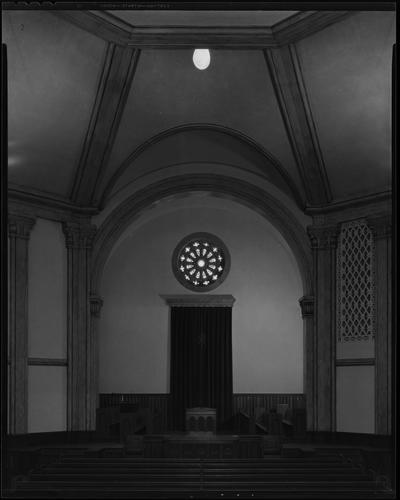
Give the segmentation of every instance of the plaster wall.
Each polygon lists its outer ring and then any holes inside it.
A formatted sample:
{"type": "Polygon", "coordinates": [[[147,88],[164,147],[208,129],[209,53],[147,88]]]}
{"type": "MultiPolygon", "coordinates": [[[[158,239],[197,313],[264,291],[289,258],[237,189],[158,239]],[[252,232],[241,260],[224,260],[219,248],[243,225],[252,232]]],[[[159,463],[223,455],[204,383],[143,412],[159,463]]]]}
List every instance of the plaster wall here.
{"type": "MultiPolygon", "coordinates": [[[[38,218],[32,231],[29,244],[28,289],[28,358],[57,359],[67,359],[67,263],[65,241],[60,224],[55,222],[38,218]]],[[[28,373],[28,432],[46,432],[66,430],[66,377],[67,370],[66,366],[29,366],[28,373]]]]}
{"type": "Polygon", "coordinates": [[[117,243],[106,265],[100,292],[104,302],[99,325],[99,392],[169,393],[169,309],[159,294],[192,294],[174,278],[171,266],[171,257],[176,244],[189,233],[201,231],[213,233],[224,241],[231,253],[231,270],[224,283],[210,293],[217,294],[231,294],[237,299],[232,311],[233,389],[236,393],[257,393],[264,392],[301,393],[303,389],[303,344],[302,321],[298,300],[302,295],[301,279],[293,256],[288,246],[276,229],[262,217],[249,209],[232,201],[198,194],[179,200],[173,199],[157,207],[128,229],[117,243]]]}

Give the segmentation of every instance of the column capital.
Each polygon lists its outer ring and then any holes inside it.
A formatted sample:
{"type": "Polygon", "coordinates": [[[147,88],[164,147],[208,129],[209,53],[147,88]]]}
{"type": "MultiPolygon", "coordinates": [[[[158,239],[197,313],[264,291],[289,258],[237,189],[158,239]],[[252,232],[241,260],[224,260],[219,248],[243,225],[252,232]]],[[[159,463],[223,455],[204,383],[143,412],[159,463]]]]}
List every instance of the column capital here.
{"type": "Polygon", "coordinates": [[[317,249],[325,249],[336,248],[339,234],[339,224],[324,226],[307,226],[307,232],[311,242],[311,247],[317,249]]]}
{"type": "Polygon", "coordinates": [[[91,315],[96,317],[100,317],[100,313],[103,305],[103,301],[101,297],[97,295],[90,295],[89,302],[90,300],[90,309],[91,315]]]}
{"type": "Polygon", "coordinates": [[[66,246],[68,249],[77,248],[83,249],[87,248],[87,249],[91,248],[94,237],[97,229],[95,225],[85,223],[84,224],[77,222],[64,222],[62,226],[66,241],[66,246]]]}
{"type": "Polygon", "coordinates": [[[385,215],[375,216],[371,216],[367,218],[367,222],[369,227],[370,227],[375,239],[382,239],[391,236],[392,232],[392,217],[389,213],[385,215]]]}
{"type": "Polygon", "coordinates": [[[314,315],[314,296],[304,296],[299,299],[299,303],[301,308],[302,317],[304,318],[311,317],[314,315]]]}
{"type": "Polygon", "coordinates": [[[35,218],[30,217],[23,215],[9,214],[8,219],[8,228],[9,236],[12,237],[24,239],[29,239],[31,231],[35,224],[36,220],[35,218]]]}

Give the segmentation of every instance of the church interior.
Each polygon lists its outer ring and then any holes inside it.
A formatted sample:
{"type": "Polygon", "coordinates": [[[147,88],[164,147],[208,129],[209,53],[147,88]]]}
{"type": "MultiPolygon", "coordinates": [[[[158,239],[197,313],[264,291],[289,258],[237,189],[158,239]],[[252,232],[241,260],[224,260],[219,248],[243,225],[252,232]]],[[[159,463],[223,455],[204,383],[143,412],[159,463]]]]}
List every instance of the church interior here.
{"type": "Polygon", "coordinates": [[[2,252],[4,327],[2,358],[2,487],[5,498],[390,498],[396,497],[395,452],[395,295],[394,145],[395,11],[394,3],[341,4],[339,11],[320,3],[307,8],[271,10],[266,2],[252,8],[231,4],[205,8],[128,3],[65,10],[55,4],[30,8],[10,1],[2,5],[2,117],[5,130],[2,252]]]}

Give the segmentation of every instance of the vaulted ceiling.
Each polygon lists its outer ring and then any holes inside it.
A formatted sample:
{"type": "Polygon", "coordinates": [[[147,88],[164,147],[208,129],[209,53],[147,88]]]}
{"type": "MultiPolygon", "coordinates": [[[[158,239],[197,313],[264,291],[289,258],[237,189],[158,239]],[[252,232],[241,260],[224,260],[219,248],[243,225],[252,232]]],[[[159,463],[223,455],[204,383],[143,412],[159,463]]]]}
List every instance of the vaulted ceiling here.
{"type": "Polygon", "coordinates": [[[301,206],[321,206],[343,200],[391,191],[391,125],[392,47],[395,42],[395,14],[391,11],[352,12],[234,11],[29,11],[7,10],[3,13],[3,41],[8,47],[9,181],[11,190],[66,200],[82,206],[102,207],[119,188],[153,172],[168,173],[170,166],[196,162],[199,171],[207,164],[226,164],[265,178],[301,206]],[[211,65],[206,71],[198,71],[191,62],[194,47],[208,47],[211,51],[211,65]]]}

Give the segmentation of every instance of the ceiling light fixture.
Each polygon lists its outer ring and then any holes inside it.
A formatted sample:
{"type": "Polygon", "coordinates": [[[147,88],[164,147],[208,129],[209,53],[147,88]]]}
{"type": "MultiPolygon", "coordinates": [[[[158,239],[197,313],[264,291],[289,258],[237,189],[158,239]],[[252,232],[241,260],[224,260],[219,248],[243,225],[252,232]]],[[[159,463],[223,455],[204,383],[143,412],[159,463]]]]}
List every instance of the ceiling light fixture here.
{"type": "Polygon", "coordinates": [[[210,64],[210,51],[207,49],[195,49],[193,55],[193,62],[195,66],[197,69],[202,70],[207,69],[210,64]]]}

